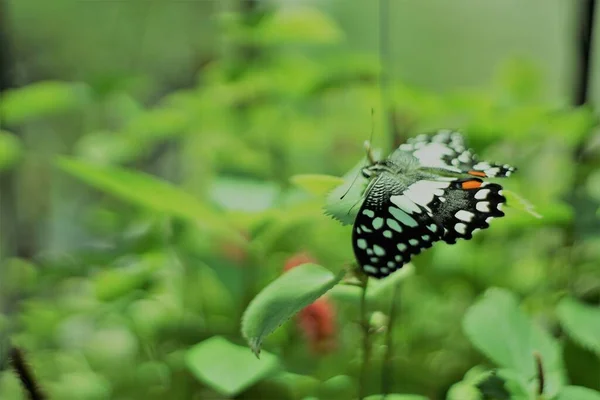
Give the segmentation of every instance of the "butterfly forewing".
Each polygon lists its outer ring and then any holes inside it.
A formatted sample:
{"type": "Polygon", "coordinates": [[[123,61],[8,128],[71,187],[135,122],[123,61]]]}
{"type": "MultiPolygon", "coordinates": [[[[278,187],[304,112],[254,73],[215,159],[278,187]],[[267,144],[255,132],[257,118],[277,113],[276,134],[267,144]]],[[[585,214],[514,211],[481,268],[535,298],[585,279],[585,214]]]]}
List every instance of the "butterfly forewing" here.
{"type": "Polygon", "coordinates": [[[442,225],[433,219],[427,209],[404,195],[405,186],[390,174],[384,173],[377,177],[367,192],[365,200],[356,218],[353,228],[353,246],[355,255],[364,272],[371,276],[382,278],[400,268],[409,261],[412,257],[442,238],[444,231],[442,225]]]}
{"type": "Polygon", "coordinates": [[[432,136],[422,135],[410,139],[399,147],[398,151],[407,152],[417,158],[422,166],[436,168],[442,168],[450,171],[468,173],[475,176],[486,177],[508,177],[516,170],[513,166],[496,164],[483,161],[478,161],[477,156],[473,153],[471,149],[466,148],[464,139],[460,133],[448,130],[441,130],[432,136]]]}

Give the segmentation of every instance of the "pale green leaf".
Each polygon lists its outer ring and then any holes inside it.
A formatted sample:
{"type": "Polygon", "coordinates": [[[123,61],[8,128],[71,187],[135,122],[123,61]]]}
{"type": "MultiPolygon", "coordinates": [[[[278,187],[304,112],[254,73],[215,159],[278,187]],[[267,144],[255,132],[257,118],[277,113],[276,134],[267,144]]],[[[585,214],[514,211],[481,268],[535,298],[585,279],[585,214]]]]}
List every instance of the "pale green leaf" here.
{"type": "Polygon", "coordinates": [[[303,189],[312,195],[321,197],[326,195],[338,186],[344,183],[344,179],[336,176],[315,174],[302,174],[293,176],[289,179],[293,184],[303,189]]]}
{"type": "Polygon", "coordinates": [[[561,391],[559,395],[555,400],[600,400],[600,392],[585,387],[577,386],[565,386],[561,391]]]}
{"type": "Polygon", "coordinates": [[[57,162],[58,166],[66,172],[80,179],[84,182],[98,189],[130,202],[154,211],[194,221],[212,230],[235,237],[240,236],[236,231],[226,226],[223,219],[218,216],[215,212],[190,194],[168,182],[147,174],[118,167],[94,165],[77,159],[66,157],[60,157],[57,162]]]}
{"type": "Polygon", "coordinates": [[[343,272],[336,276],[331,272],[321,266],[313,264],[303,264],[285,273],[262,290],[252,301],[246,310],[242,319],[242,333],[248,342],[254,353],[258,356],[264,338],[302,309],[316,300],[337,284],[344,277],[343,272]]]}
{"type": "Polygon", "coordinates": [[[557,314],[562,326],[571,338],[583,347],[595,352],[600,355],[600,307],[588,305],[582,303],[570,297],[564,297],[557,306],[557,314]]]}
{"type": "Polygon", "coordinates": [[[5,118],[5,122],[11,124],[17,124],[22,123],[29,119],[50,116],[83,106],[88,103],[91,97],[89,88],[81,84],[53,81],[41,81],[19,88],[6,91],[0,104],[0,113],[5,118]]]}
{"type": "Polygon", "coordinates": [[[233,397],[276,371],[278,367],[278,358],[264,351],[262,360],[258,360],[244,347],[236,345],[219,336],[215,336],[196,345],[188,350],[185,357],[186,365],[197,379],[225,396],[233,397]]]}

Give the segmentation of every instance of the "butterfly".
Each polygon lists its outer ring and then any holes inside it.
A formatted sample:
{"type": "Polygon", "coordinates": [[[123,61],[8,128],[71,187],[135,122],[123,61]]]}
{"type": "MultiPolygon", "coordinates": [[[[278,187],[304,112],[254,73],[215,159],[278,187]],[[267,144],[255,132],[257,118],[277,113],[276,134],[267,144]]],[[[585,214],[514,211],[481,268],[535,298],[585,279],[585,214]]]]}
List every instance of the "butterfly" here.
{"type": "Polygon", "coordinates": [[[464,138],[460,133],[449,130],[442,130],[432,135],[420,135],[399,146],[387,159],[374,162],[360,171],[368,180],[362,204],[354,221],[352,235],[354,254],[363,271],[368,275],[377,278],[385,277],[410,261],[411,257],[430,247],[436,240],[452,244],[459,239],[470,239],[476,231],[488,228],[492,219],[504,216],[502,207],[506,202],[501,186],[495,183],[484,182],[482,178],[498,178],[510,176],[517,168],[505,164],[501,165],[478,160],[476,155],[466,147],[464,138]]]}

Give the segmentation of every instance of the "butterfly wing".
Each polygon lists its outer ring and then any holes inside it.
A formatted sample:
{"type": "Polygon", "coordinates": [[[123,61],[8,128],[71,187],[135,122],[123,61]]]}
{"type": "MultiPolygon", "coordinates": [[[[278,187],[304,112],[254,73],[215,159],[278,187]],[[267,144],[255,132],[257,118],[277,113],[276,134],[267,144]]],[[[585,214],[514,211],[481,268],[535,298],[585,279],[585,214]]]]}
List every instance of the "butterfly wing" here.
{"type": "MultiPolygon", "coordinates": [[[[444,234],[443,226],[433,218],[426,208],[404,195],[405,190],[415,185],[406,185],[390,173],[384,172],[377,176],[368,188],[366,197],[356,217],[353,228],[353,249],[358,262],[365,273],[376,278],[382,278],[400,268],[410,260],[412,256],[420,253],[423,249],[431,247],[434,242],[440,240],[444,234]]],[[[443,193],[444,187],[448,187],[449,181],[421,188],[427,191],[422,197],[432,198],[438,194],[443,193]]]]}
{"type": "Polygon", "coordinates": [[[442,130],[433,135],[420,135],[414,138],[409,139],[405,144],[400,145],[397,151],[408,152],[418,159],[420,165],[425,167],[440,168],[460,173],[467,173],[475,176],[486,177],[508,177],[517,169],[506,164],[502,165],[482,161],[478,161],[477,157],[471,150],[466,148],[465,141],[463,137],[460,133],[448,130],[442,130]]]}
{"type": "MultiPolygon", "coordinates": [[[[442,239],[452,245],[458,238],[470,239],[476,231],[488,228],[491,220],[505,215],[501,208],[507,202],[502,193],[502,188],[499,184],[483,182],[476,178],[470,178],[452,181],[444,191],[443,195],[433,197],[426,207],[435,221],[444,227],[444,234],[442,239]]],[[[409,187],[405,194],[410,197],[415,197],[409,187]]]]}

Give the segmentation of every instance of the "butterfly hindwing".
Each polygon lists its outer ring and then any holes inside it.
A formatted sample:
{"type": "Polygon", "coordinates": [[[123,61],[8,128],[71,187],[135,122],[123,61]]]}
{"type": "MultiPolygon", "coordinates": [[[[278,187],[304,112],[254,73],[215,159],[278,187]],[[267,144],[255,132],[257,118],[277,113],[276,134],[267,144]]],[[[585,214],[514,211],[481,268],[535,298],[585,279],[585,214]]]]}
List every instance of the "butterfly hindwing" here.
{"type": "Polygon", "coordinates": [[[384,173],[376,177],[367,191],[366,197],[356,218],[353,228],[353,247],[356,258],[365,273],[376,278],[382,278],[400,268],[410,260],[412,256],[420,253],[423,249],[431,247],[434,242],[440,240],[444,233],[442,225],[431,217],[426,208],[416,203],[403,194],[407,187],[390,174],[384,173]]]}
{"type": "Polygon", "coordinates": [[[399,151],[407,152],[411,154],[419,160],[420,165],[427,167],[437,168],[441,168],[455,172],[460,172],[482,177],[508,177],[517,169],[506,164],[502,165],[482,161],[478,161],[477,157],[471,150],[467,148],[463,137],[460,133],[448,130],[440,130],[434,136],[424,135],[420,135],[414,138],[409,139],[405,144],[400,145],[399,151]]]}
{"type": "Polygon", "coordinates": [[[499,184],[483,182],[479,179],[473,179],[469,178],[453,181],[445,191],[443,196],[436,197],[429,205],[433,218],[445,228],[443,239],[446,243],[454,244],[458,238],[470,239],[476,231],[488,228],[492,219],[504,216],[502,208],[507,199],[502,195],[502,188],[499,184]]]}

